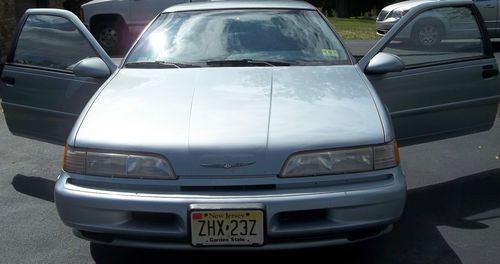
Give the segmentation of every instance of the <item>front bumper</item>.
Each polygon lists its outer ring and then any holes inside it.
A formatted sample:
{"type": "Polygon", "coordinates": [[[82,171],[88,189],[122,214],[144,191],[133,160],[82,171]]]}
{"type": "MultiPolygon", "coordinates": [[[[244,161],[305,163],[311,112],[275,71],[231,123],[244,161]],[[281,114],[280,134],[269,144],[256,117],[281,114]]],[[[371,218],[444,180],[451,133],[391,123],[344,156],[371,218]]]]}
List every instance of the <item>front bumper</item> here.
{"type": "MultiPolygon", "coordinates": [[[[212,188],[208,191],[158,191],[132,190],[128,187],[122,189],[109,185],[104,188],[78,180],[92,177],[80,175],[72,175],[62,172],[55,186],[55,200],[58,212],[64,223],[74,229],[76,235],[95,242],[126,246],[173,249],[199,249],[190,245],[190,234],[188,220],[189,208],[194,205],[202,205],[221,204],[229,207],[245,204],[257,205],[265,209],[265,245],[257,247],[218,247],[209,249],[236,249],[240,250],[255,249],[284,249],[314,247],[348,243],[374,237],[390,231],[394,222],[398,220],[404,208],[406,193],[406,183],[400,167],[373,172],[355,174],[355,181],[343,180],[339,182],[337,176],[326,176],[310,178],[312,185],[297,184],[297,179],[276,179],[280,181],[287,181],[286,185],[274,185],[276,188],[251,188],[234,191],[212,188]]],[[[342,175],[343,179],[351,175],[342,175]]]]}
{"type": "Polygon", "coordinates": [[[395,25],[397,21],[393,22],[376,21],[376,27],[377,33],[379,36],[383,36],[395,25]]]}

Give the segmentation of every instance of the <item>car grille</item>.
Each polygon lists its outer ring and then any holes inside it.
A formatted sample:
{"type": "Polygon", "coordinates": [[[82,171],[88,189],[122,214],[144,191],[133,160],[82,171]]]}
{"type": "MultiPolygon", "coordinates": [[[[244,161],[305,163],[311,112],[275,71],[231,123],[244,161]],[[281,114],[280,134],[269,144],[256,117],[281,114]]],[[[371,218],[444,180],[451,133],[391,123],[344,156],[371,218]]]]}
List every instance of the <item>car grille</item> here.
{"type": "Polygon", "coordinates": [[[181,186],[181,191],[184,192],[223,192],[246,191],[263,191],[276,190],[276,185],[270,184],[266,185],[255,185],[235,186],[231,186],[233,185],[227,186],[181,186]]]}
{"type": "MultiPolygon", "coordinates": [[[[389,224],[388,226],[381,226],[369,227],[361,229],[344,232],[332,232],[309,235],[276,237],[268,237],[266,240],[266,244],[280,244],[304,242],[308,242],[337,239],[346,239],[350,241],[357,241],[375,237],[392,228],[389,224]]],[[[73,233],[78,237],[101,243],[111,243],[115,240],[135,241],[147,243],[151,245],[156,243],[181,244],[189,244],[189,237],[169,238],[158,236],[146,236],[126,235],[99,233],[81,230],[73,230],[73,233]]]]}
{"type": "Polygon", "coordinates": [[[344,232],[334,232],[322,233],[313,235],[295,236],[275,237],[271,237],[267,239],[267,243],[292,243],[305,242],[326,240],[337,239],[346,239],[350,241],[357,241],[375,237],[381,234],[386,230],[392,227],[389,226],[379,226],[375,227],[369,227],[361,229],[344,232]]]}

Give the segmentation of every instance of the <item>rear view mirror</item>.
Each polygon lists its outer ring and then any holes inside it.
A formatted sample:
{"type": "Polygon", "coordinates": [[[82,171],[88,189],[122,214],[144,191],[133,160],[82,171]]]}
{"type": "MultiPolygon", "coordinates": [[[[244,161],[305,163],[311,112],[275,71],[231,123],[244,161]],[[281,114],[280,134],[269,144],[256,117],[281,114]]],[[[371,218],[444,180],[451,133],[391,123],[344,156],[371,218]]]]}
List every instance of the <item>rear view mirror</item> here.
{"type": "Polygon", "coordinates": [[[88,58],[84,59],[77,63],[73,69],[74,74],[79,77],[105,78],[109,77],[111,73],[108,67],[102,59],[97,57],[88,58]]]}
{"type": "Polygon", "coordinates": [[[371,59],[366,68],[364,72],[371,74],[383,74],[391,72],[401,72],[405,67],[404,63],[398,56],[387,53],[381,52],[371,59]]]}

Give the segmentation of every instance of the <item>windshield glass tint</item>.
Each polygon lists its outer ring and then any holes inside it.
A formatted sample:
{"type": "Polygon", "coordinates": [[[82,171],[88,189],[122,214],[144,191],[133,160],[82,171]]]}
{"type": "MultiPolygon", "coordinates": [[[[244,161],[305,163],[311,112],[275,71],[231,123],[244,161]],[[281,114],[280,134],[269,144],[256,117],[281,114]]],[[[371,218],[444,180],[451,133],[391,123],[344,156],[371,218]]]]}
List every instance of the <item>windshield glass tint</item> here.
{"type": "Polygon", "coordinates": [[[286,62],[292,65],[323,65],[346,64],[350,63],[346,52],[329,26],[317,11],[307,10],[279,10],[275,9],[259,10],[211,10],[169,13],[160,15],[141,38],[126,60],[125,65],[129,64],[147,62],[160,62],[194,64],[201,66],[209,66],[218,64],[206,64],[207,61],[218,61],[249,60],[286,62]]]}

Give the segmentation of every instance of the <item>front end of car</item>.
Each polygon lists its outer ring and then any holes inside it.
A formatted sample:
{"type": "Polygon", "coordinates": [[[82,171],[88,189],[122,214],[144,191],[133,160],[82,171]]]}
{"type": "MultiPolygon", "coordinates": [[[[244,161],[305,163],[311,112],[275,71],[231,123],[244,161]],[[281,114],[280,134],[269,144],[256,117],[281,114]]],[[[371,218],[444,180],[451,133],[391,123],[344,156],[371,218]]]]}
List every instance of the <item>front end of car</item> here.
{"type": "Polygon", "coordinates": [[[379,36],[384,36],[409,10],[407,9],[397,9],[391,10],[387,8],[384,8],[379,14],[377,17],[376,21],[376,25],[377,33],[379,36]]]}
{"type": "Polygon", "coordinates": [[[123,90],[123,83],[138,88],[145,69],[122,69],[93,103],[65,151],[63,169],[55,188],[55,201],[61,219],[81,237],[96,242],[126,246],[174,249],[231,249],[248,250],[304,248],[349,243],[375,237],[388,232],[401,215],[405,203],[406,187],[404,176],[400,169],[398,147],[384,111],[380,115],[371,93],[354,66],[313,67],[316,81],[305,88],[301,82],[310,78],[310,67],[225,67],[208,69],[198,68],[177,70],[165,69],[155,71],[146,92],[140,89],[123,90]],[[306,95],[317,91],[328,91],[319,99],[291,99],[286,92],[300,87],[306,95]],[[125,98],[135,98],[140,102],[149,102],[148,106],[136,106],[125,98]],[[327,83],[330,78],[336,79],[347,78],[353,82],[327,83]],[[164,98],[174,97],[177,103],[164,104],[164,98]],[[249,83],[240,83],[240,76],[244,76],[249,83]],[[178,86],[190,82],[190,88],[178,86]],[[178,79],[165,86],[166,80],[178,79]],[[231,90],[224,88],[231,83],[231,90]]]}
{"type": "Polygon", "coordinates": [[[389,5],[383,8],[379,14],[376,19],[376,29],[378,35],[383,36],[404,16],[413,8],[419,5],[429,2],[438,1],[436,0],[411,0],[409,1],[403,1],[389,5]]]}
{"type": "Polygon", "coordinates": [[[177,249],[283,249],[313,247],[349,243],[375,237],[390,231],[394,222],[400,217],[405,203],[406,186],[404,177],[399,166],[399,158],[395,141],[386,144],[357,148],[301,153],[290,156],[278,175],[179,177],[175,175],[167,160],[157,155],[130,153],[113,153],[91,150],[66,148],[64,166],[55,188],[55,199],[59,215],[65,224],[73,228],[78,236],[95,242],[125,246],[177,249]],[[244,223],[256,223],[254,230],[248,230],[249,236],[239,236],[252,242],[247,244],[217,243],[203,240],[210,227],[195,230],[195,218],[204,217],[208,223],[210,213],[231,213],[259,213],[248,218],[238,219],[244,223]],[[136,175],[140,163],[142,172],[136,175]]]}
{"type": "Polygon", "coordinates": [[[67,141],[63,168],[55,187],[55,203],[62,221],[75,230],[75,235],[95,242],[126,246],[172,249],[248,250],[304,248],[348,243],[376,237],[389,231],[401,215],[405,204],[406,184],[399,163],[398,148],[386,109],[364,75],[352,60],[333,30],[315,7],[300,1],[218,1],[207,3],[172,6],[154,20],[129,53],[118,70],[91,101],[75,125],[67,141]]]}

